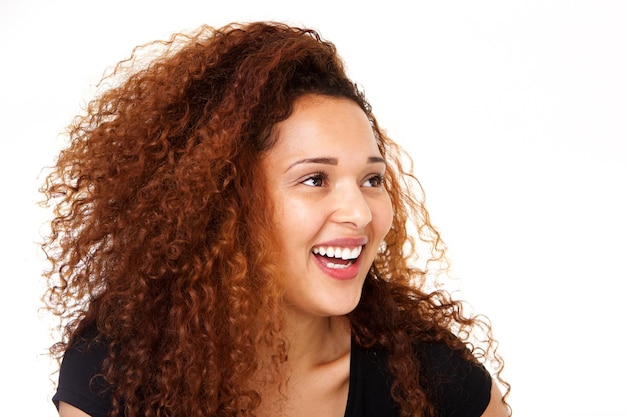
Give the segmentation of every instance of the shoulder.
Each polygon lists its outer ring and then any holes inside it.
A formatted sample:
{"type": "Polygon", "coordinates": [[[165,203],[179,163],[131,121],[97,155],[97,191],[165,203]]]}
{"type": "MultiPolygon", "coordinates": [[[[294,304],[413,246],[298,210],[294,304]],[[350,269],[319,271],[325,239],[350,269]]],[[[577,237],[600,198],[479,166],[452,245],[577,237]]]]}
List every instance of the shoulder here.
{"type": "Polygon", "coordinates": [[[414,345],[420,373],[420,382],[432,402],[442,416],[481,416],[490,402],[492,387],[492,377],[483,365],[474,360],[467,359],[467,352],[463,352],[453,349],[444,343],[430,343],[421,342],[414,345]]]}
{"type": "Polygon", "coordinates": [[[350,378],[348,400],[345,416],[363,417],[396,416],[399,412],[398,406],[391,397],[391,389],[392,379],[387,369],[387,363],[388,355],[384,349],[376,348],[363,348],[353,341],[351,350],[350,371],[350,378]]]}
{"type": "MultiPolygon", "coordinates": [[[[428,343],[420,342],[414,344],[415,359],[419,368],[420,383],[428,398],[436,408],[438,417],[478,417],[484,414],[490,403],[492,388],[492,378],[484,366],[475,361],[466,359],[465,353],[454,350],[444,343],[428,343]]],[[[398,415],[399,410],[391,396],[391,389],[393,378],[388,368],[389,352],[381,347],[363,348],[353,343],[351,365],[350,389],[347,415],[362,416],[398,415]]]]}
{"type": "MultiPolygon", "coordinates": [[[[414,346],[415,360],[418,366],[420,383],[429,400],[437,410],[437,415],[443,417],[481,417],[488,409],[492,394],[492,378],[484,366],[472,359],[467,359],[469,352],[461,352],[453,349],[444,343],[416,342],[414,346]]],[[[350,378],[352,399],[350,410],[359,408],[363,412],[346,415],[398,415],[398,409],[390,394],[393,378],[388,368],[389,353],[380,347],[366,348],[354,346],[352,352],[353,358],[350,378]]]]}
{"type": "Polygon", "coordinates": [[[102,373],[102,364],[107,355],[107,348],[104,343],[90,342],[84,339],[77,339],[65,352],[59,372],[57,390],[52,399],[58,408],[61,402],[74,406],[91,416],[104,416],[108,413],[111,403],[111,390],[102,373]]]}

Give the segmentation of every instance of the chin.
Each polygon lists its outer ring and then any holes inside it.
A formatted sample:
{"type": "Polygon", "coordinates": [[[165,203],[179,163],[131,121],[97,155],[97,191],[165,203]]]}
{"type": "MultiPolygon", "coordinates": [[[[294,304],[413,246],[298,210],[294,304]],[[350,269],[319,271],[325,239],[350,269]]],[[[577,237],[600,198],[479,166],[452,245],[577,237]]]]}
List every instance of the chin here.
{"type": "Polygon", "coordinates": [[[330,317],[335,316],[345,316],[353,312],[356,308],[358,304],[358,300],[354,303],[341,305],[337,304],[333,305],[332,307],[327,310],[329,314],[326,314],[330,317]]]}

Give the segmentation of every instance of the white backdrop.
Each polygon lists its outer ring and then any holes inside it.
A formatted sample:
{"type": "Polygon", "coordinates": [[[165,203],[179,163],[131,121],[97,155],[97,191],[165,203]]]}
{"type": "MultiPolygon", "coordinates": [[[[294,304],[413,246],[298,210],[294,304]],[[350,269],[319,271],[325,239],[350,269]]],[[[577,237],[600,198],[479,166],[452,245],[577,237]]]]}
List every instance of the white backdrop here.
{"type": "Polygon", "coordinates": [[[0,0],[0,95],[2,194],[2,237],[0,254],[4,271],[0,299],[2,332],[0,393],[1,415],[52,417],[50,372],[54,369],[43,354],[49,343],[46,320],[37,314],[42,286],[39,276],[44,266],[36,246],[45,212],[36,206],[41,168],[52,162],[61,142],[59,134],[85,102],[104,69],[125,58],[136,45],[205,23],[217,26],[233,21],[278,20],[314,27],[338,46],[352,76],[362,84],[382,125],[411,152],[427,194],[427,204],[450,249],[455,274],[462,280],[467,300],[490,317],[507,363],[505,377],[514,385],[510,399],[517,417],[626,417],[623,376],[626,372],[621,335],[626,225],[625,181],[626,135],[626,3],[620,0],[484,0],[418,1],[388,0],[367,5],[362,1],[195,1],[115,0],[107,2],[0,0]]]}

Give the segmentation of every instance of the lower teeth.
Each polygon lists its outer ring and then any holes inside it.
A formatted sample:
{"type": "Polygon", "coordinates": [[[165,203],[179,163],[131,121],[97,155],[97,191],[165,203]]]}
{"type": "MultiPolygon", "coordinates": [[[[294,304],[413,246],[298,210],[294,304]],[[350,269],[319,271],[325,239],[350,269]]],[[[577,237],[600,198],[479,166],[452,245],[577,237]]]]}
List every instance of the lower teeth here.
{"type": "Polygon", "coordinates": [[[347,264],[341,264],[327,263],[327,267],[334,269],[344,269],[348,267],[353,263],[351,262],[347,264]]]}

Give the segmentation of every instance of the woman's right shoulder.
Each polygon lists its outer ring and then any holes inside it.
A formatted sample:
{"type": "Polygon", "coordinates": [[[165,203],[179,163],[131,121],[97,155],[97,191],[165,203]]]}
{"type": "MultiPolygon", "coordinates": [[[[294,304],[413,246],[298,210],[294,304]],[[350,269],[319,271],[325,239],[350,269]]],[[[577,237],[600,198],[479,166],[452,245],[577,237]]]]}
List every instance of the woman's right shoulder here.
{"type": "Polygon", "coordinates": [[[57,390],[52,399],[58,409],[62,402],[68,404],[94,417],[99,416],[106,416],[111,406],[111,390],[102,373],[102,365],[108,354],[108,346],[95,331],[89,329],[80,335],[73,338],[64,354],[59,372],[57,390]]]}
{"type": "Polygon", "coordinates": [[[77,368],[84,370],[90,370],[89,374],[101,372],[102,364],[108,353],[108,344],[105,338],[102,336],[93,324],[75,333],[71,338],[63,357],[61,367],[61,371],[73,370],[77,368]]]}
{"type": "Polygon", "coordinates": [[[61,370],[75,367],[77,365],[100,372],[102,364],[108,353],[108,344],[95,328],[89,328],[84,331],[72,337],[63,356],[61,370]]]}

